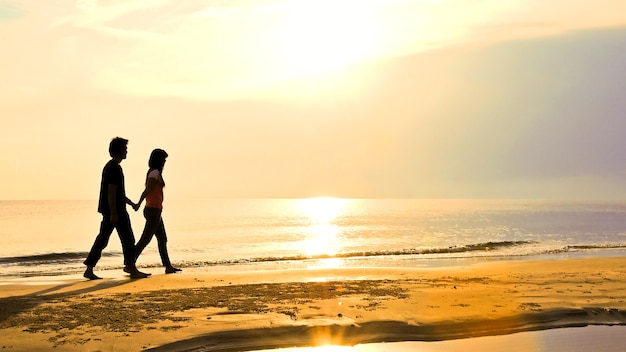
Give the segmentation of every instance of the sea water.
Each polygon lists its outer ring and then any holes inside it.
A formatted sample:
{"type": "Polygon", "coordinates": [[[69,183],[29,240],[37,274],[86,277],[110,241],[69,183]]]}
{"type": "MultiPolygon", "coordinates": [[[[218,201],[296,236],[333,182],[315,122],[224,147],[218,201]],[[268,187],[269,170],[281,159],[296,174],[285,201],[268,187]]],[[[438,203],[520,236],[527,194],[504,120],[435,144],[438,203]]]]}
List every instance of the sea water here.
{"type": "MultiPolygon", "coordinates": [[[[626,202],[517,200],[361,199],[313,198],[309,199],[236,199],[166,200],[163,217],[167,231],[170,258],[175,265],[182,267],[214,267],[218,270],[253,270],[259,268],[293,268],[330,263],[336,266],[433,266],[492,260],[529,258],[540,256],[556,259],[566,257],[622,255],[626,253],[626,202]]],[[[83,262],[98,232],[101,215],[97,213],[97,201],[0,201],[0,278],[64,275],[81,273],[84,269],[83,262]]],[[[96,270],[123,268],[123,258],[120,240],[114,231],[96,270]]],[[[138,260],[139,268],[155,268],[161,266],[155,237],[138,260]]],[[[141,236],[144,221],[141,210],[136,213],[128,206],[136,240],[141,236]]]]}

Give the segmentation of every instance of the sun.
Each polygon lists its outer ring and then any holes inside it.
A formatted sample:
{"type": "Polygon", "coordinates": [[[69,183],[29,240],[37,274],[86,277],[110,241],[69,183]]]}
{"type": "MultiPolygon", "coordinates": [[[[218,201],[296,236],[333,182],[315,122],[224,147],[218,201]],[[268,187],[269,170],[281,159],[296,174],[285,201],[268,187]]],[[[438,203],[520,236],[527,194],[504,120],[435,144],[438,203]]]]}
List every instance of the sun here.
{"type": "Polygon", "coordinates": [[[280,62],[284,63],[283,69],[290,71],[299,76],[313,76],[342,68],[353,63],[375,56],[378,41],[377,18],[374,9],[357,0],[345,1],[313,0],[292,2],[286,9],[279,31],[277,43],[279,48],[280,62]]]}
{"type": "Polygon", "coordinates": [[[300,200],[299,206],[302,212],[316,225],[327,225],[339,215],[350,201],[349,199],[335,198],[308,198],[300,200]]]}

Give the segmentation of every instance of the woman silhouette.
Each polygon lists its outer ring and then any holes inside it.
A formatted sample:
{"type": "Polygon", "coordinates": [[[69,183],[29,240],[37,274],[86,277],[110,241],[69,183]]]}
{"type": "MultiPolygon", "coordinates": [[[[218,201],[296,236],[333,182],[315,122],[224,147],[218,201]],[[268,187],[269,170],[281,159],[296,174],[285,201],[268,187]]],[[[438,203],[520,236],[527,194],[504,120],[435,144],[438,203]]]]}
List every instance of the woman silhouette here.
{"type": "Polygon", "coordinates": [[[139,201],[136,205],[135,210],[139,208],[145,198],[146,203],[143,213],[146,220],[145,226],[141,237],[137,243],[135,249],[135,254],[137,258],[155,235],[157,239],[159,252],[166,274],[174,273],[183,270],[173,267],[168,256],[166,231],[162,217],[163,201],[163,189],[165,185],[162,174],[164,165],[168,155],[163,149],[154,149],[151,154],[149,160],[149,169],[146,176],[145,189],[142,194],[139,201]]]}

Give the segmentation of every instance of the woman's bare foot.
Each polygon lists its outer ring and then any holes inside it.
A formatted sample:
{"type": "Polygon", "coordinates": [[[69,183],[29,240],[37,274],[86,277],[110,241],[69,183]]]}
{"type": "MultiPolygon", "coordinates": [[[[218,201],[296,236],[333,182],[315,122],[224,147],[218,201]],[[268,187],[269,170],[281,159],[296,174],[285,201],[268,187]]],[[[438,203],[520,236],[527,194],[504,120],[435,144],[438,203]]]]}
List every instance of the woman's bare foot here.
{"type": "Polygon", "coordinates": [[[168,274],[174,273],[178,272],[181,272],[182,270],[183,269],[176,268],[172,266],[168,266],[167,268],[166,266],[165,273],[168,274]]]}

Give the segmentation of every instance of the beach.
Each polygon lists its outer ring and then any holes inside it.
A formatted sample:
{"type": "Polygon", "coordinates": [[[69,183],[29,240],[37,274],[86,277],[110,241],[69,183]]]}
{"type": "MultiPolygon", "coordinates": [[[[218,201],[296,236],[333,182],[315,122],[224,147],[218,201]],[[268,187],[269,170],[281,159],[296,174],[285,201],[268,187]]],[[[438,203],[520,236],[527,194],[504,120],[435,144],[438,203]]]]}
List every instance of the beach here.
{"type": "Polygon", "coordinates": [[[142,350],[169,351],[192,350],[243,351],[279,348],[330,345],[353,345],[371,343],[407,341],[473,341],[475,337],[506,335],[523,332],[592,325],[609,326],[626,324],[626,258],[600,258],[581,259],[496,261],[449,267],[425,268],[322,267],[287,270],[221,270],[217,267],[187,269],[181,274],[167,275],[156,269],[147,270],[154,275],[146,279],[131,280],[120,271],[101,271],[102,280],[89,281],[77,276],[2,280],[0,291],[0,349],[11,351],[55,350],[60,351],[138,351],[142,350]]]}

